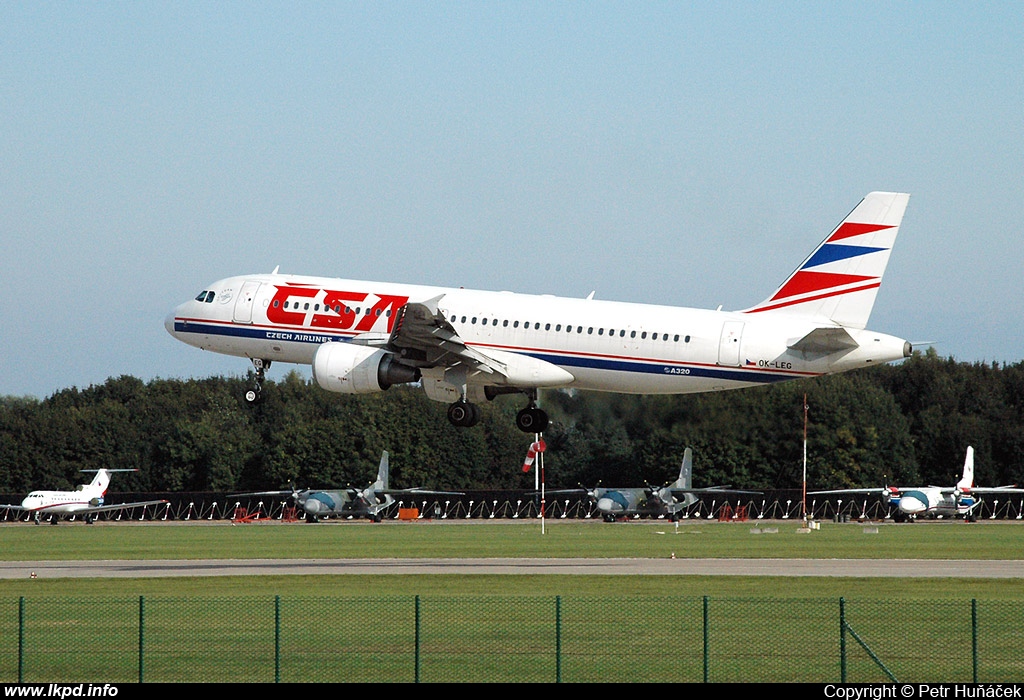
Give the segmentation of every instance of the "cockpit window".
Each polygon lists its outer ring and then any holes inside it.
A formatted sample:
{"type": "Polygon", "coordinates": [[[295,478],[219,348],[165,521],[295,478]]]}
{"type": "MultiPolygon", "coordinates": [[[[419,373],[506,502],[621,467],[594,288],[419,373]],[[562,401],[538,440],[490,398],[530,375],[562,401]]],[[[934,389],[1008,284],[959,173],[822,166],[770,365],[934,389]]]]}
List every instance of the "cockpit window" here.
{"type": "Polygon", "coordinates": [[[203,290],[195,299],[196,301],[208,303],[212,303],[215,295],[214,291],[203,290]]]}

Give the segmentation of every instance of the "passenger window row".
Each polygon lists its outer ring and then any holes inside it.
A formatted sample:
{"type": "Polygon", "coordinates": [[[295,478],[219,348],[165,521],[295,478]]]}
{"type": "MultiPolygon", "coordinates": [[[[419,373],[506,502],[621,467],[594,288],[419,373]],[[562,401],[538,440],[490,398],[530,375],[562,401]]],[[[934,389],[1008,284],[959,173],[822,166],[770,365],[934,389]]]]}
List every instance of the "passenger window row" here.
{"type": "Polygon", "coordinates": [[[606,329],[602,327],[583,326],[557,323],[523,322],[476,317],[461,316],[460,322],[464,324],[488,326],[486,325],[496,326],[500,324],[504,327],[521,328],[528,330],[541,330],[542,326],[544,331],[562,332],[593,335],[613,337],[617,335],[621,338],[628,336],[634,339],[638,337],[642,340],[648,339],[668,342],[671,337],[671,342],[690,342],[690,335],[681,336],[677,334],[673,334],[643,331],[606,329]]]}
{"type": "MultiPolygon", "coordinates": [[[[464,315],[459,319],[462,324],[488,326],[501,326],[506,328],[510,326],[515,329],[538,330],[560,332],[584,334],[584,327],[579,325],[552,323],[509,321],[495,318],[469,317],[464,315]]],[[[663,333],[620,329],[610,329],[588,326],[585,330],[586,334],[593,335],[624,338],[628,335],[632,339],[668,341],[690,343],[691,335],[684,335],[663,333]]],[[[282,304],[285,309],[310,311],[311,306],[310,302],[286,301],[282,304]]],[[[315,312],[332,310],[336,313],[342,313],[342,305],[331,306],[312,303],[312,309],[315,312]]],[[[366,306],[364,314],[391,317],[391,309],[374,309],[366,306]]],[[[214,298],[214,292],[204,290],[195,299],[200,302],[211,303],[214,298]]],[[[364,311],[362,307],[351,308],[346,306],[343,311],[347,314],[363,315],[364,311]]],[[[273,306],[277,306],[279,302],[275,301],[273,306]]]]}

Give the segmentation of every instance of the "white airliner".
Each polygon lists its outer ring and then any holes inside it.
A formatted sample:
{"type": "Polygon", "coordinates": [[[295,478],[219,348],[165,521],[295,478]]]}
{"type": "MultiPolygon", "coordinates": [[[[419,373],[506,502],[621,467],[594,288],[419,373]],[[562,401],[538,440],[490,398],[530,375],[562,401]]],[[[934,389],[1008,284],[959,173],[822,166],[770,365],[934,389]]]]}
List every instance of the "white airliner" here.
{"type": "Polygon", "coordinates": [[[886,486],[882,488],[846,489],[808,492],[809,495],[879,494],[887,504],[895,507],[892,516],[895,522],[909,522],[921,517],[960,517],[966,520],[976,520],[976,510],[982,501],[976,496],[1022,494],[1024,490],[1013,485],[996,487],[978,487],[974,485],[974,451],[972,446],[967,446],[962,476],[955,486],[949,487],[927,486],[905,487],[886,486]]]}
{"type": "Polygon", "coordinates": [[[110,482],[110,474],[114,472],[129,471],[137,471],[132,469],[99,469],[86,471],[96,471],[96,475],[89,484],[81,484],[76,491],[40,490],[30,492],[20,505],[0,505],[0,509],[19,510],[32,512],[36,523],[45,518],[55,525],[61,517],[81,515],[89,525],[95,520],[95,514],[101,512],[128,509],[168,503],[165,499],[130,503],[104,504],[105,495],[110,482]]]}
{"type": "Polygon", "coordinates": [[[164,321],[169,334],[186,343],[213,352],[250,358],[256,370],[256,385],[246,398],[257,401],[266,369],[274,362],[311,364],[314,380],[325,390],[348,394],[376,393],[396,384],[419,382],[430,399],[449,403],[448,418],[456,426],[472,426],[479,420],[478,402],[506,393],[524,393],[530,402],[517,414],[517,427],[530,434],[543,431],[549,418],[536,404],[538,389],[557,387],[637,394],[680,394],[740,388],[840,372],[909,357],[912,346],[906,340],[865,330],[909,197],[906,193],[870,192],[781,285],[761,303],[741,311],[708,310],[539,295],[302,276],[273,273],[232,277],[209,284],[196,298],[178,306],[164,321]]]}

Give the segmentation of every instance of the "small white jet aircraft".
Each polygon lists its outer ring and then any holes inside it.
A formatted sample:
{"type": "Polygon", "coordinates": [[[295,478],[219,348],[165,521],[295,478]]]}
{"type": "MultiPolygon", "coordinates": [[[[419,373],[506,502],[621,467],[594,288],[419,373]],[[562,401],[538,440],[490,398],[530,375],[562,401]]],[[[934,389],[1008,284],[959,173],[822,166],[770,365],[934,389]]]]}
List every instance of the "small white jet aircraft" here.
{"type": "Polygon", "coordinates": [[[473,426],[479,419],[478,403],[506,393],[524,393],[529,404],[517,414],[517,426],[526,433],[543,432],[549,418],[536,404],[538,389],[559,387],[636,394],[681,394],[739,388],[840,372],[909,357],[913,349],[906,340],[865,330],[909,197],[906,193],[870,192],[767,299],[742,311],[704,310],[574,298],[325,278],[272,273],[232,277],[210,284],[192,300],[177,306],[166,318],[165,327],[173,337],[202,349],[251,359],[257,380],[246,399],[258,401],[266,369],[274,362],[309,364],[319,387],[347,395],[380,392],[396,384],[419,382],[429,398],[449,404],[448,420],[456,426],[473,426]]]}
{"type": "Polygon", "coordinates": [[[383,451],[376,480],[364,489],[351,488],[327,490],[292,490],[269,491],[235,494],[231,497],[256,496],[290,495],[298,507],[304,511],[307,523],[317,523],[322,518],[332,517],[347,518],[366,518],[374,522],[380,522],[385,511],[396,502],[394,496],[436,496],[441,495],[462,496],[463,492],[431,491],[417,488],[398,490],[389,489],[389,452],[383,451]]]}
{"type": "Polygon", "coordinates": [[[54,525],[63,517],[82,516],[87,524],[93,524],[97,513],[135,508],[170,503],[166,500],[155,500],[130,503],[104,504],[105,495],[110,482],[110,475],[114,472],[137,471],[133,469],[99,469],[81,471],[90,472],[95,471],[96,475],[89,484],[82,484],[74,491],[41,490],[33,491],[18,505],[0,505],[0,509],[6,509],[18,511],[31,511],[34,515],[34,520],[38,525],[42,519],[47,519],[54,525]]]}
{"type": "Polygon", "coordinates": [[[1013,485],[997,487],[974,487],[974,449],[968,445],[961,479],[952,487],[927,486],[902,488],[889,486],[883,488],[831,490],[808,492],[809,495],[868,494],[878,494],[889,505],[895,508],[891,515],[895,522],[909,522],[921,517],[959,517],[969,521],[976,520],[975,511],[982,501],[975,496],[997,494],[1024,494],[1024,488],[1017,488],[1013,485]]]}
{"type": "Polygon", "coordinates": [[[667,518],[673,522],[678,521],[685,509],[698,501],[699,497],[709,495],[758,495],[762,492],[737,490],[724,486],[692,488],[692,448],[686,448],[677,480],[662,487],[649,486],[642,488],[613,488],[571,489],[548,491],[549,495],[572,494],[586,494],[605,522],[614,522],[620,518],[631,517],[667,518]]]}

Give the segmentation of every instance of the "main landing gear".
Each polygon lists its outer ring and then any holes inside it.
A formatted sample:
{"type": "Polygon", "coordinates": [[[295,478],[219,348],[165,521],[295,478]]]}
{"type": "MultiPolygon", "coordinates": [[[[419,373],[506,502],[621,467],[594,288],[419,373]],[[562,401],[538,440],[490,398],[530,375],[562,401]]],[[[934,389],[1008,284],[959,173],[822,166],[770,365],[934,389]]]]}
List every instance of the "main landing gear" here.
{"type": "Polygon", "coordinates": [[[548,425],[549,421],[548,417],[545,411],[532,404],[517,413],[516,420],[517,428],[526,433],[540,433],[544,431],[548,425]]]}
{"type": "Polygon", "coordinates": [[[463,399],[461,399],[449,405],[447,412],[447,416],[450,423],[457,427],[471,427],[477,424],[480,418],[480,410],[478,406],[463,399]]]}
{"type": "Polygon", "coordinates": [[[529,399],[529,403],[527,407],[518,412],[516,418],[516,425],[518,429],[525,433],[542,433],[547,427],[549,423],[549,419],[547,413],[542,409],[537,406],[537,389],[532,389],[525,392],[529,399]]]}
{"type": "Polygon", "coordinates": [[[264,360],[260,358],[252,358],[251,360],[255,370],[255,378],[253,388],[246,392],[245,397],[246,401],[251,404],[258,402],[262,397],[262,385],[265,378],[265,371],[271,367],[271,360],[264,360]]]}
{"type": "MultiPolygon", "coordinates": [[[[530,397],[530,404],[516,414],[516,427],[524,433],[541,433],[547,428],[549,421],[547,413],[536,405],[536,392],[531,392],[530,397]]],[[[477,424],[480,418],[480,410],[478,406],[463,399],[461,399],[449,405],[447,415],[449,422],[456,427],[471,427],[477,424]]]]}

